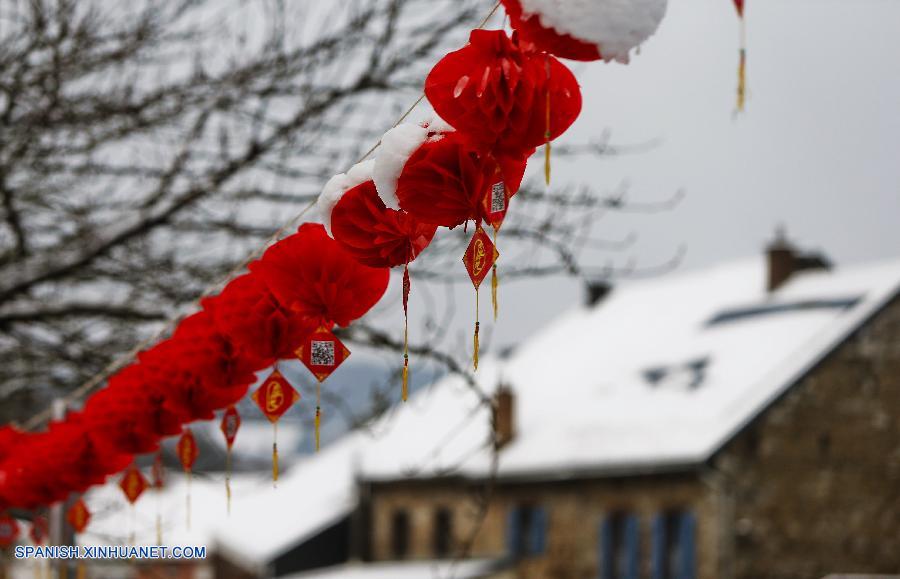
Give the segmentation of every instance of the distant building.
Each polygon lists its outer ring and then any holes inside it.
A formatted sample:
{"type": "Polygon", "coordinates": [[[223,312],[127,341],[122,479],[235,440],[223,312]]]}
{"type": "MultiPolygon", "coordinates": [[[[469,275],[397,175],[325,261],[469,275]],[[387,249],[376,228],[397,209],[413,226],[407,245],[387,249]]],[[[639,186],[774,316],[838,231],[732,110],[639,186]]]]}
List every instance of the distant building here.
{"type": "Polygon", "coordinates": [[[590,303],[570,311],[503,360],[486,361],[478,373],[479,387],[497,400],[492,415],[460,377],[450,377],[421,392],[374,427],[374,434],[354,433],[288,472],[279,489],[238,501],[231,521],[214,530],[215,567],[220,577],[288,576],[339,579],[401,579],[422,577],[572,579],[699,579],[820,578],[826,575],[897,573],[900,561],[900,262],[836,269],[820,256],[802,255],[780,238],[758,259],[592,292],[590,303]],[[451,561],[478,522],[467,563],[452,567],[451,561]],[[491,499],[483,517],[474,516],[479,495],[487,490],[491,499]],[[496,473],[492,467],[494,431],[499,444],[496,473]]]}

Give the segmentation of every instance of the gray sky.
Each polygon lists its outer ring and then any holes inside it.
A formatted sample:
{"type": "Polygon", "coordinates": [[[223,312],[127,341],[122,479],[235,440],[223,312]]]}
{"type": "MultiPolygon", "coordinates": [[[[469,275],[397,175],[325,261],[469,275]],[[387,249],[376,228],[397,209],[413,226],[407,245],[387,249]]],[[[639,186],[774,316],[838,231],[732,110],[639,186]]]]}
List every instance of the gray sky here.
{"type": "MultiPolygon", "coordinates": [[[[786,225],[789,235],[805,247],[820,247],[839,264],[900,256],[900,36],[900,2],[893,0],[747,0],[749,94],[746,113],[734,119],[739,26],[731,0],[670,0],[668,13],[659,30],[630,65],[569,63],[581,82],[585,104],[582,116],[561,142],[582,143],[610,128],[614,142],[626,144],[661,139],[663,143],[649,152],[602,161],[554,162],[554,179],[612,188],[626,178],[631,184],[631,198],[639,202],[661,199],[684,187],[688,196],[675,211],[658,215],[609,217],[598,224],[598,231],[617,239],[634,230],[641,236],[631,254],[647,265],[666,260],[680,244],[688,248],[682,270],[759,253],[779,222],[786,225]]],[[[497,338],[500,344],[513,343],[548,321],[580,297],[580,288],[568,280],[546,280],[503,285],[497,338]]],[[[461,286],[457,290],[456,340],[470,336],[472,289],[461,286]]],[[[484,291],[482,304],[489,304],[489,291],[484,291]]]]}

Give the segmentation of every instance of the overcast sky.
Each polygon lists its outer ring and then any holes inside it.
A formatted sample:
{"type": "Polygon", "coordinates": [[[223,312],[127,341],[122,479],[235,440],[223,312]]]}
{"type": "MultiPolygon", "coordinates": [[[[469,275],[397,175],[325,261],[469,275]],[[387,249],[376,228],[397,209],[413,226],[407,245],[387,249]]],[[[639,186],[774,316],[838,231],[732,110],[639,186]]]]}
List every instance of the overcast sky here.
{"type": "MultiPolygon", "coordinates": [[[[659,30],[630,65],[569,63],[581,82],[585,104],[582,116],[562,141],[580,143],[611,129],[614,142],[639,143],[661,138],[661,144],[649,152],[601,161],[554,162],[554,179],[611,188],[627,178],[635,201],[663,199],[682,187],[688,195],[676,211],[652,216],[625,216],[604,219],[599,229],[614,239],[635,230],[641,237],[631,253],[642,263],[665,261],[680,244],[687,248],[682,271],[758,253],[780,222],[801,246],[821,248],[840,265],[900,255],[900,0],[747,0],[749,94],[746,113],[734,119],[739,26],[731,0],[670,0],[668,13],[659,30]]],[[[580,288],[570,281],[546,280],[501,286],[502,313],[497,336],[501,344],[513,343],[548,321],[580,297],[580,288]]],[[[467,308],[472,299],[471,288],[459,287],[458,337],[471,333],[467,308]]]]}

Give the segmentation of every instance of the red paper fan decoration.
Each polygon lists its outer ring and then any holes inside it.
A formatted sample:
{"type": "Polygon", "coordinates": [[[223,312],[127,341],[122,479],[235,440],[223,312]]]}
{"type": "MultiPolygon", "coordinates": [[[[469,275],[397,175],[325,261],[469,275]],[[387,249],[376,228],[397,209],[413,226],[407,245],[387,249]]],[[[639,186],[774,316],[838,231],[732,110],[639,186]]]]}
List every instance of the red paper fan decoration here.
{"type": "Polygon", "coordinates": [[[0,548],[8,548],[16,541],[19,535],[19,526],[17,521],[8,515],[2,514],[0,517],[0,548]]]}
{"type": "Polygon", "coordinates": [[[344,326],[368,312],[386,292],[390,271],[386,268],[374,268],[361,264],[326,233],[323,225],[306,223],[299,228],[297,233],[282,240],[268,249],[261,259],[251,264],[250,268],[270,289],[281,305],[292,311],[314,318],[320,323],[338,324],[344,326]]]}
{"type": "Polygon", "coordinates": [[[581,96],[577,81],[567,67],[551,56],[522,49],[501,30],[473,30],[467,46],[444,57],[432,70],[426,79],[425,93],[437,113],[468,138],[487,147],[494,155],[520,157],[529,151],[558,137],[575,121],[581,111],[581,96]]]}

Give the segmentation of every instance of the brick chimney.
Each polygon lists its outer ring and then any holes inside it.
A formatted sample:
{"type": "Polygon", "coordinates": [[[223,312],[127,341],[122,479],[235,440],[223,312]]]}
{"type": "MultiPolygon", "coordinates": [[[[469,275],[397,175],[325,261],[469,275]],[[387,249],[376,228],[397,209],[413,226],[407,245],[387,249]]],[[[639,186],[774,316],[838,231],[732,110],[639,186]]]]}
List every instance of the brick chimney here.
{"type": "Polygon", "coordinates": [[[495,402],[493,408],[492,424],[495,435],[495,444],[497,448],[501,448],[507,444],[514,438],[515,432],[515,414],[514,396],[512,390],[507,386],[501,385],[495,396],[495,402]]]}
{"type": "Polygon", "coordinates": [[[596,305],[608,295],[612,289],[612,285],[605,281],[600,280],[598,281],[587,281],[585,284],[585,306],[592,307],[596,305]]]}
{"type": "Polygon", "coordinates": [[[831,262],[821,253],[801,253],[797,248],[793,246],[787,238],[784,228],[780,226],[776,231],[775,239],[766,247],[768,272],[767,291],[772,292],[778,289],[796,273],[803,270],[816,269],[830,270],[832,266],[831,262]]]}

